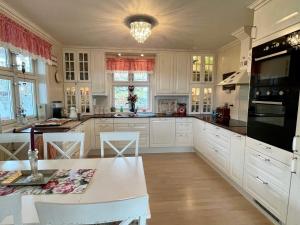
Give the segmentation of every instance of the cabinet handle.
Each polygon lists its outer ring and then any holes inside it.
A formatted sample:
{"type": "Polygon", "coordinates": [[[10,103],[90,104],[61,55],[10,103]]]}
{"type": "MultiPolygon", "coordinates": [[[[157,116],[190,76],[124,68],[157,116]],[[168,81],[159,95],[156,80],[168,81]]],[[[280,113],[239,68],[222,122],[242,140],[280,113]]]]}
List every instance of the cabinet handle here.
{"type": "Polygon", "coordinates": [[[220,136],[216,134],[215,136],[217,137],[221,137],[220,136]]]}
{"type": "Polygon", "coordinates": [[[298,158],[297,157],[293,157],[292,159],[291,168],[291,172],[292,174],[296,174],[296,163],[298,158]]]}
{"type": "Polygon", "coordinates": [[[296,143],[297,138],[300,138],[300,135],[296,135],[293,139],[292,145],[292,149],[294,152],[298,152],[297,148],[296,143]]]}
{"type": "Polygon", "coordinates": [[[256,180],[261,183],[265,185],[269,184],[267,183],[269,182],[264,181],[260,178],[257,176],[256,175],[256,180]]]}
{"type": "Polygon", "coordinates": [[[264,161],[269,162],[270,162],[270,159],[268,158],[266,158],[262,156],[259,154],[257,156],[264,161]]]}
{"type": "Polygon", "coordinates": [[[240,135],[235,135],[235,137],[239,138],[243,137],[240,135]]]}

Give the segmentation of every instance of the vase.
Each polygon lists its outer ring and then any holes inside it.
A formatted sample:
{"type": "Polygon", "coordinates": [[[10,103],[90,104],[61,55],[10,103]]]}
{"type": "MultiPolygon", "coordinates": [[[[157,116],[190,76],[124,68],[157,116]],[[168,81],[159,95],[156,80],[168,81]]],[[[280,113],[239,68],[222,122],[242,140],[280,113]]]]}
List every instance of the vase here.
{"type": "Polygon", "coordinates": [[[38,172],[38,151],[37,149],[33,150],[30,149],[28,152],[28,158],[30,163],[31,173],[31,175],[27,178],[32,182],[39,181],[43,179],[43,174],[39,173],[38,172]]]}
{"type": "Polygon", "coordinates": [[[130,106],[129,111],[135,113],[135,103],[130,103],[130,106]]]}

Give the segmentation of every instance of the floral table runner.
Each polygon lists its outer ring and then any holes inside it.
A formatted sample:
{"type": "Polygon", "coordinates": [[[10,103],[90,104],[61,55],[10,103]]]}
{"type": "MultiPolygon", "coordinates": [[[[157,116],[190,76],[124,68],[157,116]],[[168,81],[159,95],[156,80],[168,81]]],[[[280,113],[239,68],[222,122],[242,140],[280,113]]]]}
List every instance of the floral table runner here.
{"type": "MultiPolygon", "coordinates": [[[[28,195],[51,194],[79,194],[84,192],[89,184],[96,170],[94,169],[80,169],[76,170],[58,170],[50,181],[46,184],[38,186],[0,186],[0,196],[7,195],[16,192],[20,192],[24,195],[28,195]]],[[[0,181],[10,176],[13,171],[0,171],[0,181]]]]}

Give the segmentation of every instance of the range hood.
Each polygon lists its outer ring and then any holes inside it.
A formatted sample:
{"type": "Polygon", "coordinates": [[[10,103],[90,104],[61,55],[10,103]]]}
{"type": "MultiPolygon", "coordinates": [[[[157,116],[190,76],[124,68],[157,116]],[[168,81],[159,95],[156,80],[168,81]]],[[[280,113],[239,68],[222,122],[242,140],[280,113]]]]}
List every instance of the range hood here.
{"type": "Polygon", "coordinates": [[[248,74],[247,69],[242,69],[244,70],[238,70],[240,71],[236,72],[220,82],[221,83],[218,83],[219,86],[230,85],[238,85],[249,84],[249,79],[250,79],[248,74]]]}
{"type": "Polygon", "coordinates": [[[248,73],[249,71],[251,60],[249,57],[249,51],[251,48],[251,40],[250,36],[251,32],[251,27],[247,26],[244,26],[232,33],[232,36],[236,37],[240,42],[241,46],[240,59],[240,66],[239,70],[225,79],[221,81],[221,82],[217,84],[221,86],[228,85],[244,85],[249,84],[250,81],[250,77],[248,73]]]}

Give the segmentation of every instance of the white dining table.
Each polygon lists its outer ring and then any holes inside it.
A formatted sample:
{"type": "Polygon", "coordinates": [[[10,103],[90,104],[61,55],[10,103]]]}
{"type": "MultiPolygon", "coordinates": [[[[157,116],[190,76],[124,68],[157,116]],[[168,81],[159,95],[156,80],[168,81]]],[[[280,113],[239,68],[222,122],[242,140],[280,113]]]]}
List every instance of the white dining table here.
{"type": "MultiPolygon", "coordinates": [[[[61,203],[95,203],[119,200],[144,196],[148,196],[144,172],[142,157],[121,157],[117,158],[106,158],[84,159],[71,159],[49,160],[39,160],[39,169],[43,170],[46,169],[97,169],[92,179],[85,192],[81,194],[58,194],[24,195],[22,197],[22,210],[23,224],[38,224],[39,222],[38,216],[34,204],[37,201],[43,201],[61,203]]],[[[25,170],[31,169],[28,160],[23,161],[4,161],[0,162],[0,170],[4,171],[25,170]]],[[[12,217],[7,217],[0,224],[13,224],[12,217]]],[[[148,204],[148,220],[151,216],[148,204]]]]}

